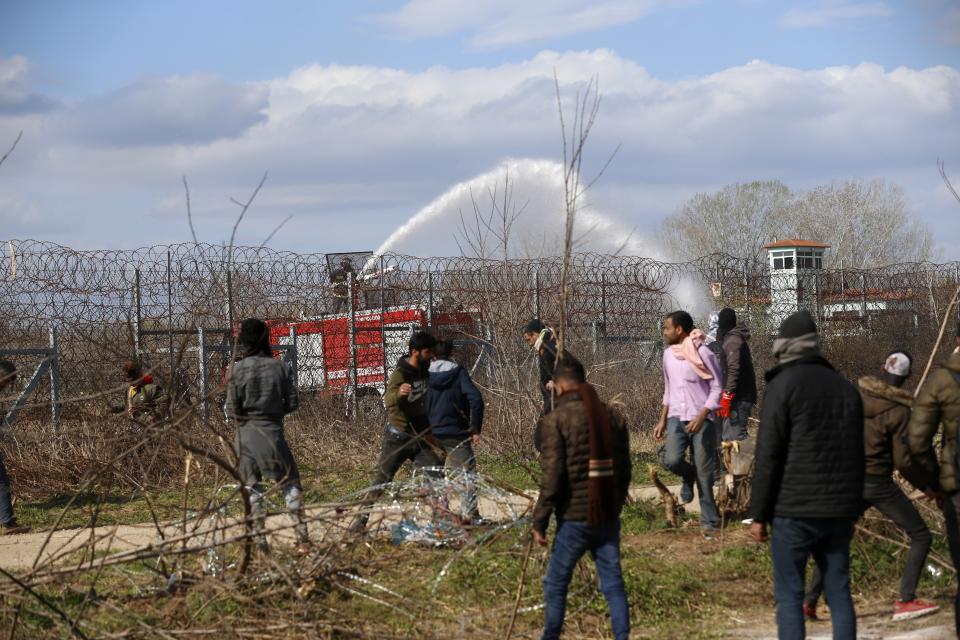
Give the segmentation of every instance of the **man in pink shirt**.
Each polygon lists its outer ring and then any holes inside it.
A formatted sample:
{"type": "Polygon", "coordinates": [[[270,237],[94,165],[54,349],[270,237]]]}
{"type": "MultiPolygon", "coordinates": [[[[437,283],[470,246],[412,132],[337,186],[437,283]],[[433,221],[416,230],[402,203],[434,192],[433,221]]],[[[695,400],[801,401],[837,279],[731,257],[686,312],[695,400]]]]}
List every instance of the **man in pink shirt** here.
{"type": "Polygon", "coordinates": [[[664,390],[662,411],[654,430],[655,440],[667,439],[658,451],[662,465],[682,478],[681,499],[685,504],[693,501],[693,485],[697,485],[701,510],[701,530],[706,538],[713,539],[721,524],[720,516],[713,496],[713,486],[717,471],[717,438],[713,413],[720,405],[723,383],[722,373],[717,357],[704,343],[704,333],[694,329],[692,317],[686,311],[674,311],[666,316],[663,323],[663,335],[668,346],[663,355],[664,390]],[[691,450],[691,462],[686,460],[687,449],[691,450]]]}

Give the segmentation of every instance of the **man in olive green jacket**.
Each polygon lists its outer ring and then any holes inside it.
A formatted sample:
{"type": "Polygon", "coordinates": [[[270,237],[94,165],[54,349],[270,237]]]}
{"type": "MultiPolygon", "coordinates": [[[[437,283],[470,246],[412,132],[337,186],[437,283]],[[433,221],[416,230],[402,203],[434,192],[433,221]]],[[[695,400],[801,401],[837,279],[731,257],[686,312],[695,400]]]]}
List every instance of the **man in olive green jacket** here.
{"type": "MultiPolygon", "coordinates": [[[[363,501],[364,507],[370,507],[383,492],[383,486],[391,481],[405,462],[411,459],[417,468],[443,467],[443,462],[433,448],[428,415],[427,395],[429,388],[429,367],[437,341],[430,333],[423,331],[414,334],[409,341],[409,356],[400,358],[396,368],[388,378],[384,400],[388,416],[388,426],[383,438],[382,445],[373,483],[363,501]]],[[[370,514],[364,510],[351,525],[351,531],[362,532],[365,528],[370,514]]]]}
{"type": "MultiPolygon", "coordinates": [[[[945,523],[952,560],[955,568],[960,569],[960,487],[958,483],[957,438],[960,427],[960,324],[958,324],[955,340],[955,348],[942,367],[932,373],[916,399],[908,429],[908,443],[913,463],[914,476],[920,488],[943,503],[945,523]],[[943,427],[942,445],[938,461],[935,451],[934,442],[941,423],[943,427]]],[[[955,625],[960,635],[960,588],[955,598],[955,625]]]]}

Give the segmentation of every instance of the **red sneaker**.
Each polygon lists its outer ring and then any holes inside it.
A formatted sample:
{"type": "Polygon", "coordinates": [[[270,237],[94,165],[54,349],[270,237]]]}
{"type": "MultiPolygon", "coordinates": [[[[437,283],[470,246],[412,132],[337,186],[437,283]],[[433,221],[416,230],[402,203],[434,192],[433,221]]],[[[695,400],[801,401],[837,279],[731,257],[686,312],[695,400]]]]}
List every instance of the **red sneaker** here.
{"type": "Polygon", "coordinates": [[[805,619],[809,621],[815,621],[819,620],[816,611],[816,605],[805,602],[803,604],[803,614],[805,619]]]}
{"type": "Polygon", "coordinates": [[[894,602],[894,612],[892,618],[893,621],[902,621],[916,618],[934,613],[940,609],[939,605],[929,602],[915,599],[907,602],[903,602],[899,600],[894,602]]]}

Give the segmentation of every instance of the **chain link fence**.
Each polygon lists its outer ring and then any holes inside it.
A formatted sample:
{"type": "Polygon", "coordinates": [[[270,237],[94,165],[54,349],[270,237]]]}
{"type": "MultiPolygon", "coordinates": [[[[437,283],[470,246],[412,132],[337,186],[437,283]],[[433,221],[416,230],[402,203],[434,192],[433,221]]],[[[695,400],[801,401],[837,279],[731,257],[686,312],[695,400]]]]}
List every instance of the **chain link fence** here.
{"type": "MultiPolygon", "coordinates": [[[[422,258],[391,254],[298,254],[265,248],[186,244],[113,251],[79,251],[47,242],[14,239],[0,246],[0,352],[48,345],[51,328],[58,336],[57,363],[64,419],[101,415],[110,392],[121,387],[120,363],[138,358],[169,384],[184,404],[195,403],[205,389],[218,387],[230,354],[221,349],[203,349],[198,340],[200,328],[211,345],[229,345],[231,330],[242,317],[253,316],[294,324],[343,318],[339,337],[347,354],[348,397],[363,380],[357,368],[392,368],[406,341],[380,339],[378,356],[364,355],[363,331],[377,328],[370,318],[400,307],[419,310],[412,324],[432,328],[467,345],[461,355],[488,391],[504,400],[492,413],[502,420],[516,420],[535,411],[537,393],[530,350],[521,340],[520,329],[532,316],[551,322],[559,319],[561,260],[549,258],[498,261],[473,258],[422,258]],[[444,324],[451,313],[470,316],[468,323],[444,324]]],[[[569,283],[567,345],[591,370],[591,378],[638,413],[637,421],[652,420],[659,397],[660,320],[667,311],[687,307],[703,327],[710,309],[731,306],[753,333],[752,348],[759,370],[770,366],[770,342],[782,317],[799,308],[807,308],[818,318],[827,355],[850,378],[875,369],[886,349],[906,348],[919,357],[928,355],[947,304],[960,279],[960,263],[891,265],[880,269],[772,271],[767,262],[742,261],[726,256],[710,256],[688,263],[670,264],[637,257],[580,254],[573,257],[569,283]]],[[[35,406],[50,402],[50,384],[41,381],[30,403],[35,406]]],[[[29,356],[14,355],[20,371],[32,371],[38,363],[29,356]]]]}

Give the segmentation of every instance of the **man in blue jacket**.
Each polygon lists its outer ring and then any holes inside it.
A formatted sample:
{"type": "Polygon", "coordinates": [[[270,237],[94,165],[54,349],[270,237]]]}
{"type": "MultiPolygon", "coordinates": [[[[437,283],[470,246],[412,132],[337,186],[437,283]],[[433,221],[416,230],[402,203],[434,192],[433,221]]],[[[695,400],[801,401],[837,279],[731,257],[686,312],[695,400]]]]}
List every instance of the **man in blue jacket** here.
{"type": "MultiPolygon", "coordinates": [[[[434,358],[429,369],[428,413],[432,434],[446,451],[446,467],[460,468],[471,473],[477,468],[473,446],[477,444],[481,432],[484,407],[482,395],[472,381],[467,370],[451,360],[455,345],[447,339],[438,343],[434,349],[434,358]]],[[[475,521],[480,519],[476,495],[468,478],[469,488],[465,497],[465,511],[475,521]]]]}

